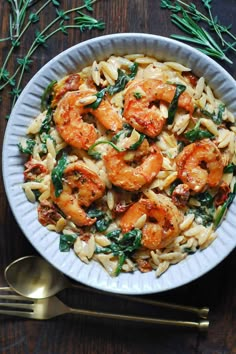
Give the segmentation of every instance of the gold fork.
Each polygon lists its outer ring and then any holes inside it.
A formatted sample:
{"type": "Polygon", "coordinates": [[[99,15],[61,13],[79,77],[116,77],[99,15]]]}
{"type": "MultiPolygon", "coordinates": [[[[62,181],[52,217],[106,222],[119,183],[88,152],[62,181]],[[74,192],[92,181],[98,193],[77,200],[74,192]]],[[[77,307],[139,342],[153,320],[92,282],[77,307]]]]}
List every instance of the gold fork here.
{"type": "Polygon", "coordinates": [[[5,315],[9,315],[39,320],[45,320],[66,314],[76,314],[93,317],[129,321],[168,326],[173,326],[193,328],[199,329],[201,331],[206,331],[209,326],[209,321],[205,320],[200,320],[197,322],[186,321],[165,319],[150,317],[137,316],[118,314],[79,309],[72,308],[66,305],[55,296],[44,299],[36,300],[26,298],[15,293],[8,287],[4,288],[0,289],[7,293],[3,295],[0,294],[0,314],[5,315]]]}

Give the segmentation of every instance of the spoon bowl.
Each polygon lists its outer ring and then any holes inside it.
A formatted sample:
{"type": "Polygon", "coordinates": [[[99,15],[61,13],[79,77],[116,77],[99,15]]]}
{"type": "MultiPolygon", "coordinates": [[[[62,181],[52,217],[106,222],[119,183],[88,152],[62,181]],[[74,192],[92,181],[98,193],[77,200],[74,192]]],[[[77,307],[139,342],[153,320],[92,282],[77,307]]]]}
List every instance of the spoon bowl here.
{"type": "Polygon", "coordinates": [[[10,287],[18,293],[23,296],[34,299],[41,299],[49,297],[54,295],[64,289],[68,287],[72,286],[65,276],[57,270],[42,258],[34,255],[20,258],[9,264],[5,270],[5,278],[10,287]]]}

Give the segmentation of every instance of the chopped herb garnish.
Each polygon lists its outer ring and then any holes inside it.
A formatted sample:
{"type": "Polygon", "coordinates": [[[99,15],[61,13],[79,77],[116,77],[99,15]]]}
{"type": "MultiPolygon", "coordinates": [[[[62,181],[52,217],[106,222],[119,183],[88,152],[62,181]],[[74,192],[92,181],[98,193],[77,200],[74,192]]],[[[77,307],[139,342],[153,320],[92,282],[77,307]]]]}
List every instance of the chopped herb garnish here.
{"type": "Polygon", "coordinates": [[[142,98],[142,94],[139,92],[134,92],[133,95],[137,100],[138,98],[138,100],[142,98]]]}
{"type": "Polygon", "coordinates": [[[186,90],[186,86],[185,85],[177,84],[176,87],[176,89],[174,97],[170,104],[168,111],[168,113],[167,124],[169,125],[173,123],[176,111],[177,111],[178,105],[178,101],[181,94],[186,90]]]}
{"type": "Polygon", "coordinates": [[[67,163],[67,159],[66,154],[63,154],[61,158],[59,160],[56,167],[52,170],[51,178],[55,189],[55,196],[58,197],[59,197],[63,189],[63,185],[62,180],[63,174],[68,162],[67,163]]]}

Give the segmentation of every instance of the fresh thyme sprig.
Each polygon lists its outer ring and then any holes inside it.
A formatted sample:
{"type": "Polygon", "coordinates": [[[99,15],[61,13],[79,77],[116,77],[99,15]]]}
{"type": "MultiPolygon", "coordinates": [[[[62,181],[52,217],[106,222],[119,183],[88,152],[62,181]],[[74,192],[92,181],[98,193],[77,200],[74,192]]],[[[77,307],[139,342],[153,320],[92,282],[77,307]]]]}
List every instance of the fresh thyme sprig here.
{"type": "Polygon", "coordinates": [[[229,50],[236,52],[236,36],[230,32],[231,25],[227,26],[220,24],[217,16],[213,17],[212,10],[212,0],[202,0],[203,5],[206,10],[208,15],[204,14],[198,10],[195,4],[191,3],[188,4],[181,0],[171,1],[173,0],[161,0],[161,8],[168,9],[172,12],[171,19],[172,23],[173,23],[184,32],[191,36],[172,35],[171,37],[182,41],[186,41],[198,45],[197,49],[212,57],[232,63],[232,61],[226,56],[225,52],[229,50]],[[217,43],[208,31],[199,25],[199,22],[204,22],[208,27],[210,31],[213,31],[220,41],[220,44],[217,43]],[[227,39],[224,38],[231,38],[231,42],[227,39]]]}
{"type": "Polygon", "coordinates": [[[30,4],[31,0],[20,0],[22,1],[14,0],[8,0],[9,6],[10,4],[9,24],[9,37],[0,39],[0,42],[7,40],[15,41],[13,40],[18,37],[19,37],[19,35],[25,19],[27,8],[30,4]]]}
{"type": "MultiPolygon", "coordinates": [[[[65,35],[67,35],[69,29],[79,29],[80,31],[96,29],[101,30],[105,28],[105,23],[85,14],[80,11],[85,10],[91,12],[93,11],[93,5],[97,0],[83,0],[83,4],[77,7],[67,10],[59,9],[60,3],[58,0],[48,0],[35,12],[30,12],[28,18],[29,20],[24,27],[21,27],[17,37],[12,43],[11,47],[0,69],[0,91],[1,91],[10,84],[11,88],[10,94],[12,97],[12,108],[21,92],[21,85],[24,73],[29,70],[32,60],[32,56],[39,46],[47,46],[47,40],[56,34],[56,33],[61,32],[65,35]],[[22,38],[31,25],[37,23],[40,19],[40,15],[51,2],[56,8],[56,17],[44,29],[40,31],[36,29],[34,38],[30,46],[23,58],[17,58],[17,63],[18,65],[12,75],[7,69],[9,60],[15,48],[19,46],[22,38]],[[70,14],[79,14],[79,17],[74,17],[72,23],[65,23],[71,19],[70,14]]],[[[22,0],[20,3],[27,1],[27,4],[30,4],[31,0],[22,0]]],[[[18,0],[9,0],[13,2],[18,0]]]]}

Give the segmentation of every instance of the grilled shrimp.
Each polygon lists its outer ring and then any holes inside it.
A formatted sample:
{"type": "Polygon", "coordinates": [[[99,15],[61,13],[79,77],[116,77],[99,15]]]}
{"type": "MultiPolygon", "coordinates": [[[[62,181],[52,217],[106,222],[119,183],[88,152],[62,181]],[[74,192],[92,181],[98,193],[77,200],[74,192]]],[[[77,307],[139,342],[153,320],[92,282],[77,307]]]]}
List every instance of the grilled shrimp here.
{"type": "Polygon", "coordinates": [[[54,114],[54,120],[58,131],[64,140],[71,146],[87,150],[96,140],[98,136],[95,126],[91,123],[85,122],[82,117],[88,114],[92,114],[105,128],[114,132],[122,128],[122,121],[118,114],[107,100],[103,100],[96,109],[83,105],[80,101],[92,95],[96,95],[96,91],[92,90],[69,92],[65,94],[58,104],[54,114]]]}
{"type": "Polygon", "coordinates": [[[158,147],[154,145],[150,146],[147,140],[145,139],[140,146],[136,151],[128,151],[117,152],[112,146],[104,157],[104,161],[108,176],[110,180],[114,185],[122,188],[128,191],[137,191],[146,184],[151,182],[156,176],[160,170],[162,165],[163,158],[161,153],[158,147]]]}
{"type": "Polygon", "coordinates": [[[178,176],[182,181],[184,183],[188,185],[190,189],[196,192],[201,192],[205,186],[216,187],[220,182],[222,178],[224,165],[223,164],[221,153],[217,147],[211,140],[207,139],[203,139],[203,140],[187,145],[183,150],[177,157],[176,162],[177,166],[178,176]]]}
{"type": "Polygon", "coordinates": [[[88,226],[93,224],[96,220],[96,218],[89,218],[86,213],[83,207],[88,207],[96,200],[102,197],[104,193],[105,189],[105,185],[100,179],[98,175],[94,172],[81,163],[77,162],[68,165],[65,170],[63,176],[63,189],[59,197],[55,197],[55,189],[53,183],[51,183],[51,197],[53,201],[62,211],[66,215],[68,215],[69,219],[73,222],[78,226],[88,226]]]}
{"type": "MultiPolygon", "coordinates": [[[[124,102],[124,116],[131,126],[137,130],[153,138],[160,134],[165,123],[166,119],[162,117],[160,111],[156,105],[157,101],[162,101],[171,103],[174,97],[177,88],[174,85],[168,84],[156,79],[148,79],[146,80],[140,81],[130,85],[125,93],[124,102]]],[[[187,93],[183,92],[180,96],[178,102],[178,107],[183,108],[191,113],[193,112],[194,108],[191,96],[187,93]]]]}
{"type": "Polygon", "coordinates": [[[182,220],[182,216],[177,208],[168,197],[161,194],[156,194],[155,201],[148,199],[141,198],[138,202],[133,204],[123,216],[120,221],[121,228],[124,233],[129,231],[135,227],[137,220],[145,214],[147,218],[142,230],[142,245],[147,248],[153,250],[162,248],[166,246],[178,235],[180,231],[179,226],[182,220]]]}

